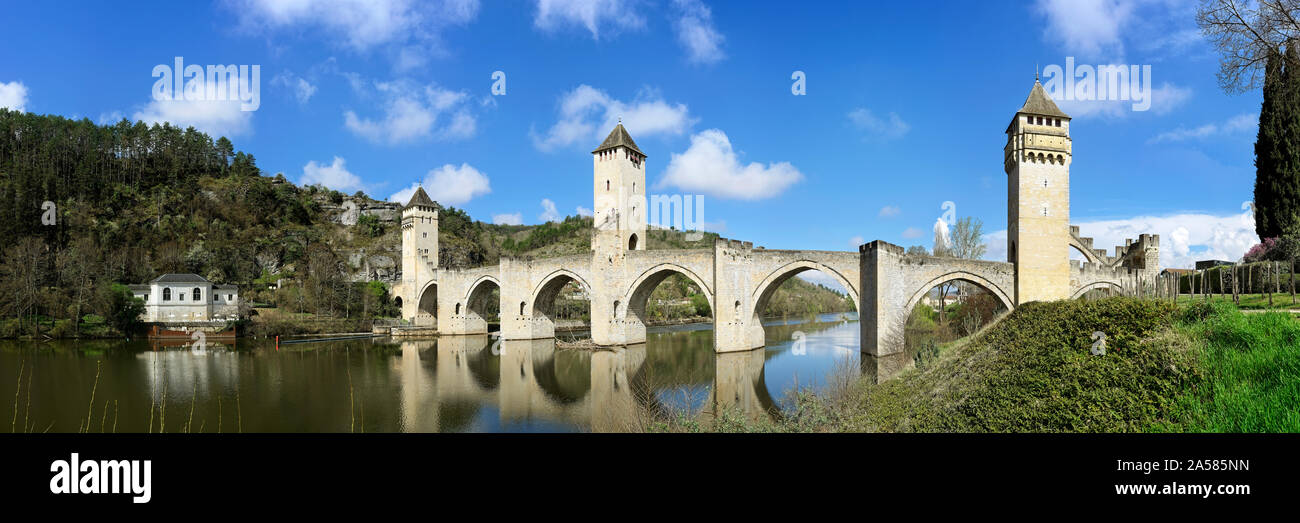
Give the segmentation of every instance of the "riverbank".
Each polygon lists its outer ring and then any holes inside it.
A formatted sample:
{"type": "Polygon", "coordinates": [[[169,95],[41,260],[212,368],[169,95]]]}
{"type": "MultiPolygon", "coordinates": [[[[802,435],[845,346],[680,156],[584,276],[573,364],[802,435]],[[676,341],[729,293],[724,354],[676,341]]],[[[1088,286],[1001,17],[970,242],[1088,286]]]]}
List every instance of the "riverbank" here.
{"type": "Polygon", "coordinates": [[[1300,384],[1293,379],[1300,371],[1300,323],[1285,313],[1244,314],[1229,303],[1197,303],[1179,307],[1164,301],[1112,298],[1094,302],[1072,301],[1026,304],[973,336],[940,346],[938,356],[884,384],[872,384],[859,377],[831,377],[825,390],[796,392],[794,410],[776,421],[755,420],[726,410],[709,422],[661,417],[655,431],[908,432],[1300,432],[1300,384]],[[1097,331],[1106,333],[1105,355],[1091,355],[1097,331]]]}

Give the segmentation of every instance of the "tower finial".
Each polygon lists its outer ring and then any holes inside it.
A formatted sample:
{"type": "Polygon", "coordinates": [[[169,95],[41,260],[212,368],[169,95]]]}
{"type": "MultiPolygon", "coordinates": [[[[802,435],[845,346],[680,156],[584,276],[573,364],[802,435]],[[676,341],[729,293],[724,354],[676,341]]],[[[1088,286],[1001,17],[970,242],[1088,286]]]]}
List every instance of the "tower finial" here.
{"type": "Polygon", "coordinates": [[[1038,82],[1039,80],[1039,65],[1036,61],[1035,72],[1035,81],[1038,82]]]}

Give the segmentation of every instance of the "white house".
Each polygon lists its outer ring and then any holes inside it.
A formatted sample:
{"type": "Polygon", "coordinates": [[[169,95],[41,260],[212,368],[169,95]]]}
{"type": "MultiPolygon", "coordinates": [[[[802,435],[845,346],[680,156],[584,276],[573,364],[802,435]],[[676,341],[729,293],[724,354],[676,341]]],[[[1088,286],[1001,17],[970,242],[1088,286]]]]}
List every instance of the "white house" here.
{"type": "Polygon", "coordinates": [[[200,322],[234,320],[238,318],[238,290],[236,285],[217,285],[196,274],[173,274],[169,273],[154,279],[147,284],[129,286],[133,295],[145,301],[145,311],[140,319],[146,322],[200,322]]]}

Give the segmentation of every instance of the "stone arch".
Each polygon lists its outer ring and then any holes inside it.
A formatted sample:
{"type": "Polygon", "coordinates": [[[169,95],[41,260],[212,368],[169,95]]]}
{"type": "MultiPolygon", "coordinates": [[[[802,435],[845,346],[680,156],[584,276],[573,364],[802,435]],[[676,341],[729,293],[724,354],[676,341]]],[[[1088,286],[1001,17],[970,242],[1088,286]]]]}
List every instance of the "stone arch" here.
{"type": "Polygon", "coordinates": [[[699,287],[708,301],[711,310],[716,308],[713,291],[698,274],[682,266],[671,263],[662,263],[649,268],[636,278],[623,295],[625,299],[620,301],[626,304],[621,314],[616,314],[620,318],[626,317],[627,313],[632,312],[643,313],[646,300],[651,292],[665,279],[674,272],[684,275],[699,287]]]}
{"type": "Polygon", "coordinates": [[[1097,289],[1107,288],[1115,291],[1120,294],[1123,294],[1123,286],[1116,282],[1106,280],[1101,281],[1096,281],[1081,286],[1072,293],[1069,299],[1076,299],[1081,297],[1089,291],[1097,289]]]}
{"type": "Polygon", "coordinates": [[[558,269],[543,277],[531,293],[532,313],[533,318],[545,317],[554,323],[555,319],[554,303],[561,290],[570,283],[575,283],[591,296],[591,288],[587,281],[575,273],[566,269],[558,269]]]}
{"type": "Polygon", "coordinates": [[[615,314],[614,321],[623,325],[626,330],[625,339],[638,343],[644,341],[647,318],[646,309],[649,296],[656,287],[672,274],[680,274],[691,280],[705,296],[711,309],[716,315],[716,307],[713,291],[698,274],[682,266],[671,263],[661,263],[646,270],[634,280],[621,300],[615,303],[615,314]]]}
{"type": "Polygon", "coordinates": [[[944,283],[956,280],[963,280],[979,286],[988,291],[996,297],[1009,312],[1015,308],[1014,303],[1006,292],[989,280],[976,274],[965,271],[952,271],[937,277],[922,285],[909,299],[903,312],[904,321],[919,301],[933,288],[944,283]]]}
{"type": "MultiPolygon", "coordinates": [[[[492,310],[491,293],[494,289],[500,292],[500,282],[493,276],[481,276],[470,285],[463,302],[466,306],[460,310],[464,313],[465,330],[466,334],[487,333],[492,310]]],[[[499,315],[500,304],[498,300],[497,307],[499,315]]]]}
{"type": "Polygon", "coordinates": [[[437,327],[437,306],[438,286],[436,281],[430,281],[424,285],[416,297],[416,312],[413,323],[417,325],[437,327]]]}
{"type": "Polygon", "coordinates": [[[845,287],[856,307],[860,309],[860,297],[855,285],[841,273],[821,263],[810,260],[796,260],[773,271],[758,284],[751,296],[753,307],[752,315],[755,321],[760,320],[759,315],[765,308],[772,295],[784,282],[800,273],[811,270],[815,270],[832,277],[845,287]]]}
{"type": "Polygon", "coordinates": [[[1070,235],[1069,246],[1073,248],[1083,255],[1086,261],[1090,264],[1101,267],[1106,265],[1097,257],[1096,253],[1081,243],[1074,235],[1070,235]]]}

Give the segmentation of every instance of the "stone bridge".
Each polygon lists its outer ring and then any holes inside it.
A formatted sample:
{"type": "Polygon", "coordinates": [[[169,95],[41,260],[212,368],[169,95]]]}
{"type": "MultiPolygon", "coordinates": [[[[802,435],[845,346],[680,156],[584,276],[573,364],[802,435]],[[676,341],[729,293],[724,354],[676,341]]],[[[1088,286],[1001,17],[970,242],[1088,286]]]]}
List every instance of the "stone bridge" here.
{"type": "MultiPolygon", "coordinates": [[[[590,299],[592,339],[597,345],[618,346],[642,343],[646,340],[646,305],[652,291],[670,275],[681,275],[693,282],[707,298],[714,313],[715,347],[719,352],[740,351],[763,347],[765,338],[759,315],[776,289],[789,278],[809,270],[817,270],[841,282],[855,304],[859,302],[860,257],[857,252],[797,251],[754,249],[751,243],[722,239],[709,248],[682,250],[639,250],[538,259],[503,258],[500,265],[462,270],[438,269],[437,276],[421,284],[422,296],[406,299],[429,305],[429,293],[435,293],[437,306],[432,310],[440,334],[470,335],[488,333],[488,300],[496,290],[499,295],[500,330],[503,340],[549,339],[555,336],[554,302],[565,285],[575,282],[590,299]]],[[[421,313],[403,315],[419,319],[421,313]]]]}
{"type": "MultiPolygon", "coordinates": [[[[707,298],[713,312],[714,349],[721,354],[762,348],[766,340],[760,317],[774,291],[785,281],[804,271],[817,270],[838,281],[856,304],[861,318],[861,349],[875,365],[878,380],[889,378],[911,362],[903,353],[904,325],[914,306],[937,285],[959,280],[983,288],[1009,310],[1024,302],[1076,298],[1096,288],[1139,294],[1157,275],[1159,236],[1144,234],[1108,255],[1069,223],[1070,118],[1058,109],[1037,81],[1029,97],[1008,126],[1003,166],[1008,176],[1008,262],[997,262],[906,254],[901,247],[877,240],[851,252],[755,249],[750,242],[720,239],[710,246],[685,250],[646,250],[647,216],[655,211],[647,206],[645,177],[647,158],[620,123],[593,153],[593,211],[592,250],[582,254],[542,259],[502,258],[498,266],[450,270],[438,267],[438,207],[420,187],[402,211],[403,281],[393,289],[406,318],[418,325],[431,325],[444,335],[480,335],[488,333],[492,296],[499,296],[500,336],[508,341],[551,339],[556,333],[555,300],[568,283],[575,283],[589,297],[592,341],[600,346],[633,346],[646,342],[646,303],[655,286],[674,273],[692,281],[707,298]],[[1083,254],[1083,262],[1069,260],[1071,247],[1083,254]]],[[[672,198],[651,198],[667,208],[672,198]]],[[[672,209],[663,208],[660,216],[672,216],[672,209]]]]}

